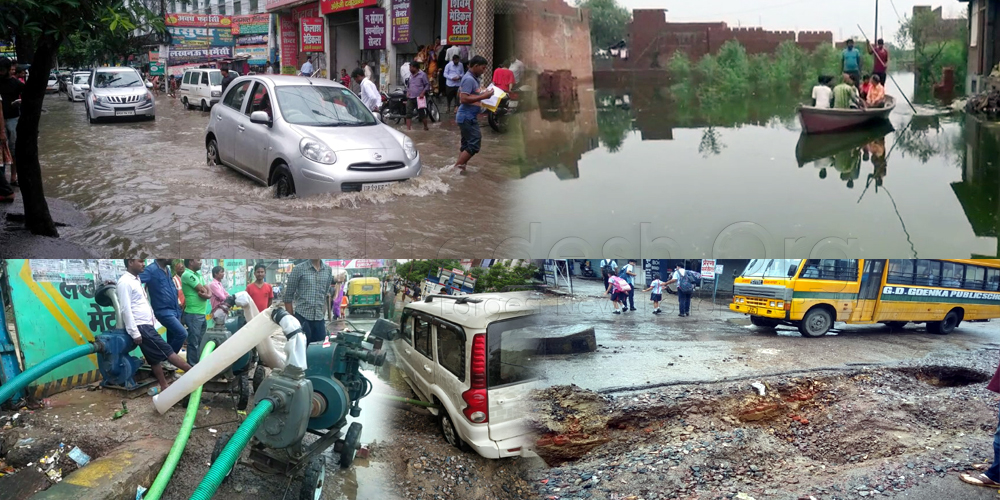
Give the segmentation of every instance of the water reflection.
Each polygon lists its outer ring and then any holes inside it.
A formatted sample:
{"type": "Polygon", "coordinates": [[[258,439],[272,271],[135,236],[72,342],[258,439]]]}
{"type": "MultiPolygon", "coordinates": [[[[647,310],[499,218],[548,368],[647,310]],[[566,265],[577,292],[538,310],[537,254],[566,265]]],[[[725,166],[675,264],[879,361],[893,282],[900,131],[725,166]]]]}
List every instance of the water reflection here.
{"type": "MultiPolygon", "coordinates": [[[[579,102],[573,104],[574,122],[551,119],[552,113],[525,113],[521,180],[515,181],[517,224],[522,229],[535,222],[531,249],[547,253],[572,238],[579,251],[606,251],[609,241],[632,252],[660,245],[664,251],[711,256],[727,250],[744,257],[751,254],[806,253],[826,244],[853,255],[903,256],[962,255],[994,256],[1000,253],[997,236],[1000,219],[1000,192],[996,162],[1000,156],[1000,130],[947,110],[917,105],[918,113],[898,105],[887,124],[849,133],[813,137],[801,135],[795,109],[800,99],[749,99],[744,102],[695,105],[698,101],[664,84],[578,90],[579,102]],[[680,182],[691,189],[669,190],[669,200],[662,205],[650,201],[651,194],[680,182]],[[608,185],[627,189],[627,195],[609,202],[608,185]],[[679,216],[680,212],[694,211],[698,216],[679,216]]],[[[912,75],[895,75],[903,88],[912,85],[912,75]]],[[[892,87],[888,94],[903,100],[892,87]]]]}

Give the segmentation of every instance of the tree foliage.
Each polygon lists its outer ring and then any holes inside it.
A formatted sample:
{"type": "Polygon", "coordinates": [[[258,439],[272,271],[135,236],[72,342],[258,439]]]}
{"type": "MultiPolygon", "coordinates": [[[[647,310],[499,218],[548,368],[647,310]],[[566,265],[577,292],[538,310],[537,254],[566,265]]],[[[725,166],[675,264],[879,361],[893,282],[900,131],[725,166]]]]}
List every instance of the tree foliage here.
{"type": "Polygon", "coordinates": [[[533,277],[537,270],[536,266],[532,265],[520,266],[514,266],[504,263],[496,263],[488,268],[475,268],[470,272],[477,280],[475,287],[475,293],[514,291],[527,285],[531,284],[533,277]]]}
{"type": "Polygon", "coordinates": [[[956,85],[964,86],[967,71],[968,51],[968,23],[963,20],[957,23],[959,29],[950,31],[940,19],[930,11],[922,11],[913,16],[907,16],[903,19],[897,35],[897,41],[900,45],[913,48],[914,68],[918,76],[917,87],[929,91],[941,78],[943,67],[954,67],[956,85]]]}
{"type": "Polygon", "coordinates": [[[460,261],[452,259],[431,259],[429,260],[412,260],[405,262],[399,262],[396,267],[397,274],[405,280],[414,283],[420,283],[432,273],[436,274],[439,268],[450,269],[461,267],[460,261]]]}
{"type": "Polygon", "coordinates": [[[631,16],[629,10],[622,6],[615,0],[582,0],[578,6],[589,10],[591,43],[593,50],[607,47],[626,39],[628,26],[631,16]]]}

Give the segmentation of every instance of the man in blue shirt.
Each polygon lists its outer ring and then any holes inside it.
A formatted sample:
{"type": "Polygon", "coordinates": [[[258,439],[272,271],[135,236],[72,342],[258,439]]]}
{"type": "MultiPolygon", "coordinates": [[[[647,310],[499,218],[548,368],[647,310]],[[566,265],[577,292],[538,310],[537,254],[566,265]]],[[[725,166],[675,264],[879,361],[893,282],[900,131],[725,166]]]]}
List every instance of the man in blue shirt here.
{"type": "Polygon", "coordinates": [[[460,154],[455,166],[464,172],[469,160],[480,151],[481,143],[481,133],[478,121],[478,115],[481,110],[480,102],[491,97],[493,93],[492,88],[484,91],[481,87],[478,80],[487,69],[487,60],[481,56],[474,56],[468,64],[469,69],[463,77],[459,86],[459,100],[460,104],[456,116],[456,120],[461,132],[461,139],[460,154]]]}
{"type": "Polygon", "coordinates": [[[426,94],[431,86],[426,74],[420,68],[419,64],[414,61],[409,64],[410,77],[407,86],[407,109],[406,124],[408,130],[412,130],[411,124],[413,116],[417,116],[424,125],[424,130],[428,130],[426,107],[426,94]],[[424,107],[418,106],[418,99],[424,100],[424,107]]]}
{"type": "Polygon", "coordinates": [[[155,259],[155,265],[145,267],[144,271],[138,276],[140,282],[146,286],[154,316],[167,330],[167,342],[175,353],[179,353],[187,337],[187,331],[180,320],[182,314],[179,302],[178,292],[174,283],[171,263],[171,259],[155,259]]]}
{"type": "Polygon", "coordinates": [[[842,67],[842,73],[850,74],[857,88],[860,84],[861,80],[860,76],[861,60],[861,52],[855,47],[853,39],[848,39],[846,43],[847,45],[842,54],[842,59],[841,63],[842,67]]]}

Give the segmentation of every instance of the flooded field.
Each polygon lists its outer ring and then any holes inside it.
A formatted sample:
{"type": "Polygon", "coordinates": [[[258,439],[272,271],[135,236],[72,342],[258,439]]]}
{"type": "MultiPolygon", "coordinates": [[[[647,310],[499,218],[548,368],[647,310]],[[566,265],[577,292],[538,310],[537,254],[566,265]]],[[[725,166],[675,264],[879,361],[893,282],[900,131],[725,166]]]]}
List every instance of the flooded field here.
{"type": "MultiPolygon", "coordinates": [[[[944,107],[918,104],[915,114],[892,84],[886,90],[899,101],[889,124],[852,133],[817,136],[802,136],[796,112],[797,97],[698,108],[676,101],[667,84],[608,88],[579,87],[578,102],[572,109],[531,111],[521,115],[525,144],[520,164],[521,179],[514,182],[514,235],[525,240],[533,255],[628,255],[649,254],[682,256],[875,256],[914,257],[996,256],[1000,250],[997,234],[1000,223],[1000,178],[995,163],[1000,154],[1000,129],[944,107]]],[[[902,89],[912,89],[913,74],[896,74],[902,89]]]]}
{"type": "Polygon", "coordinates": [[[445,116],[427,132],[419,129],[409,133],[423,159],[423,174],[386,191],[321,195],[297,199],[274,199],[272,189],[260,185],[226,167],[207,167],[203,137],[209,113],[185,110],[178,101],[161,95],[157,99],[157,121],[88,125],[83,103],[69,103],[62,94],[46,98],[40,129],[40,153],[46,195],[74,202],[91,220],[87,227],[63,230],[67,238],[90,248],[99,255],[211,253],[233,255],[299,255],[329,251],[382,256],[459,252],[488,252],[495,242],[488,238],[454,240],[455,235],[494,235],[504,228],[508,151],[503,137],[484,126],[482,151],[463,176],[450,167],[458,155],[459,132],[452,116],[445,116]],[[460,208],[475,199],[477,210],[475,216],[460,208]]]}

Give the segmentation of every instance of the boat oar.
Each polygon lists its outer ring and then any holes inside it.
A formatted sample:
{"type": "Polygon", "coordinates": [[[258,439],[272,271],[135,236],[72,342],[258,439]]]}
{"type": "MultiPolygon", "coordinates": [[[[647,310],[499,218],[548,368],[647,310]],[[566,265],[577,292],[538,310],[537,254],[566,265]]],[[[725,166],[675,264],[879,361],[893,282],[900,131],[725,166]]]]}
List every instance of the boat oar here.
{"type": "MultiPolygon", "coordinates": [[[[892,81],[900,92],[904,99],[909,105],[915,114],[918,113],[914,106],[906,96],[903,90],[887,70],[886,74],[892,81]]],[[[871,42],[866,35],[860,25],[857,25],[862,34],[865,38],[870,48],[871,42]]],[[[873,51],[874,56],[885,66],[885,61],[883,61],[877,52],[873,51]]]]}

